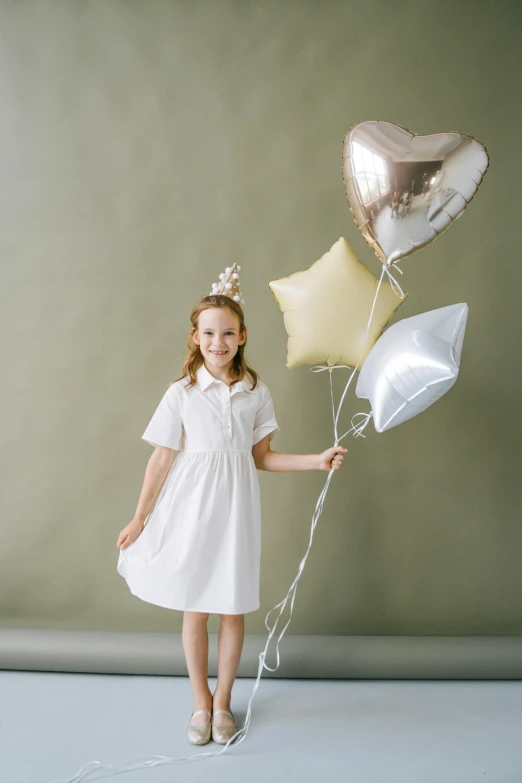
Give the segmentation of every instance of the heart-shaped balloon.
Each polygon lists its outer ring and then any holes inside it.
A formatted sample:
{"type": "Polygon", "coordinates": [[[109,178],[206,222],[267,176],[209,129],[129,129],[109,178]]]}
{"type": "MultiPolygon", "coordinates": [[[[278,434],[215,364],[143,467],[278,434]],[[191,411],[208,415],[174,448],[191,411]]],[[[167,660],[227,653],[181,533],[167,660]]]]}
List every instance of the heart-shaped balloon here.
{"type": "Polygon", "coordinates": [[[356,223],[363,236],[385,266],[389,266],[431,242],[455,220],[459,217],[476,192],[489,164],[488,154],[484,146],[471,136],[456,132],[419,136],[398,125],[384,121],[366,121],[353,126],[346,134],[343,146],[343,177],[348,201],[356,223]]]}

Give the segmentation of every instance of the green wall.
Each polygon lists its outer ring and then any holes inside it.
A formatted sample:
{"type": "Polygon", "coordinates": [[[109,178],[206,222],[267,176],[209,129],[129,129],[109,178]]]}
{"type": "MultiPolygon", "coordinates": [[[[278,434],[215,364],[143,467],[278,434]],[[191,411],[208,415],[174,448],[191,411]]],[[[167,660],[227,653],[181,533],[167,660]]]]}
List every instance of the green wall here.
{"type": "MultiPolygon", "coordinates": [[[[343,235],[374,274],[381,266],[359,234],[347,205],[341,174],[342,140],[349,127],[368,118],[395,121],[422,135],[455,129],[475,136],[486,145],[492,162],[480,190],[462,217],[433,244],[404,260],[401,282],[410,295],[394,320],[453,303],[467,301],[470,310],[460,376],[454,388],[427,412],[386,433],[350,441],[344,467],[334,476],[298,592],[290,634],[519,635],[522,630],[522,536],[520,490],[520,155],[520,3],[350,0],[346,2],[97,2],[0,2],[1,209],[0,256],[3,337],[2,516],[0,555],[0,614],[2,627],[128,630],[180,630],[182,615],[133,598],[116,569],[118,531],[132,519],[151,448],[140,437],[168,383],[179,376],[190,308],[231,261],[239,262],[249,337],[248,358],[272,391],[281,431],[272,443],[273,450],[302,453],[320,452],[333,443],[328,374],[286,368],[286,331],[268,281],[308,267],[343,235]]],[[[307,547],[313,510],[327,473],[260,473],[263,513],[261,610],[247,616],[247,633],[263,633],[266,612],[284,597],[307,547]]],[[[343,414],[344,432],[352,413],[369,407],[350,394],[343,414]]],[[[333,373],[337,395],[342,391],[346,370],[333,373]]]]}

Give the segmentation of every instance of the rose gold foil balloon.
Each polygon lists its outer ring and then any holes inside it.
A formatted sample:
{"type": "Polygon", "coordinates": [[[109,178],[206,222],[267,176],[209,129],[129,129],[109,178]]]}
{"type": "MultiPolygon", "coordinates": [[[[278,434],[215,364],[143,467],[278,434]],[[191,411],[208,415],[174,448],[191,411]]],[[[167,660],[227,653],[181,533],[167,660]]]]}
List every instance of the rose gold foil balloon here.
{"type": "Polygon", "coordinates": [[[357,225],[365,239],[385,266],[389,266],[431,242],[455,220],[459,217],[476,192],[489,164],[488,152],[479,141],[468,135],[456,132],[419,136],[402,127],[386,121],[367,121],[353,126],[346,134],[343,146],[343,178],[349,205],[357,225]]]}

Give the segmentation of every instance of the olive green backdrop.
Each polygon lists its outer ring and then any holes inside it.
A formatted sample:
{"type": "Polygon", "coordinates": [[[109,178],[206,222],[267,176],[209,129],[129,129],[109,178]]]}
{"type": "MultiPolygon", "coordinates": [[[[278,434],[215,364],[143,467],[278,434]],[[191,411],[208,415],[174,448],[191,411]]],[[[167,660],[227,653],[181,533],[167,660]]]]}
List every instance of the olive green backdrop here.
{"type": "MultiPolygon", "coordinates": [[[[182,615],[134,598],[116,571],[118,534],[134,513],[151,447],[140,438],[168,383],[180,375],[190,309],[231,261],[239,262],[249,336],[247,356],[272,391],[281,431],[271,445],[276,451],[316,453],[333,444],[328,374],[286,368],[286,332],[268,281],[308,267],[343,235],[374,274],[381,266],[360,235],[347,205],[341,174],[342,140],[351,125],[367,119],[387,119],[421,134],[458,130],[476,136],[487,148],[492,162],[480,189],[462,217],[433,244],[404,260],[402,282],[410,296],[393,320],[453,303],[467,301],[470,312],[458,383],[436,406],[390,432],[350,441],[344,467],[334,476],[298,592],[289,633],[308,635],[522,635],[522,536],[520,490],[520,128],[520,3],[348,0],[341,2],[70,1],[0,2],[0,245],[2,340],[2,508],[0,562],[0,611],[2,628],[35,629],[180,631],[182,615]]],[[[260,473],[263,511],[261,610],[246,616],[247,633],[264,634],[265,613],[285,596],[308,544],[312,514],[327,473],[260,473]]],[[[344,432],[353,413],[369,406],[349,394],[343,417],[344,432]]],[[[337,395],[341,394],[347,370],[333,373],[337,395]]]]}

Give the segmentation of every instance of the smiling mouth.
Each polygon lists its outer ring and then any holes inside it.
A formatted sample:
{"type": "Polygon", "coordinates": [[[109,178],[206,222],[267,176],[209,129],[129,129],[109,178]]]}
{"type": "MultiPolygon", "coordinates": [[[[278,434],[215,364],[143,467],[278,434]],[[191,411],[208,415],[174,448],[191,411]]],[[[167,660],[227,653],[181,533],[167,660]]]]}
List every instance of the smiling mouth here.
{"type": "Polygon", "coordinates": [[[227,351],[210,351],[212,354],[217,355],[223,355],[229,352],[227,351]]]}

